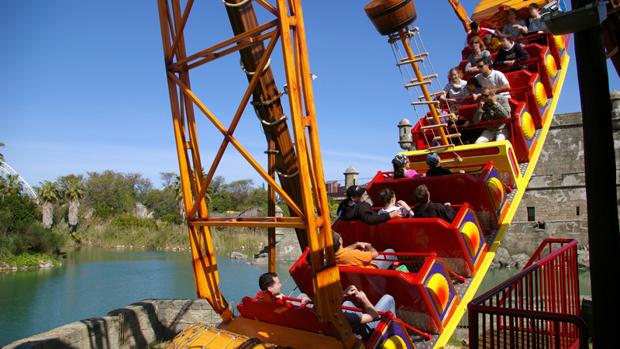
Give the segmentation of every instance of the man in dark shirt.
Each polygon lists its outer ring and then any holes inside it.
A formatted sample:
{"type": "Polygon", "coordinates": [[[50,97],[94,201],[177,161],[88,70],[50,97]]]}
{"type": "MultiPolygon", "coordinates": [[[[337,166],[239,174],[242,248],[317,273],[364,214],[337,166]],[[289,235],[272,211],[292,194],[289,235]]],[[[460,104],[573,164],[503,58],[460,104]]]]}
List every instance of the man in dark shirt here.
{"type": "Polygon", "coordinates": [[[497,54],[494,65],[496,67],[510,67],[511,70],[516,69],[523,69],[523,63],[529,59],[529,55],[522,45],[518,42],[513,41],[510,37],[504,34],[499,34],[498,36],[500,40],[501,47],[497,54]]]}
{"type": "Polygon", "coordinates": [[[414,217],[419,218],[441,218],[450,224],[457,213],[447,204],[434,203],[430,201],[430,194],[426,185],[423,184],[416,187],[414,194],[416,205],[414,208],[414,217]]]}
{"type": "Polygon", "coordinates": [[[361,199],[366,191],[364,188],[358,185],[353,185],[348,188],[346,192],[347,198],[340,203],[337,211],[337,215],[347,221],[356,220],[360,220],[370,225],[382,223],[392,218],[400,218],[403,216],[399,210],[388,213],[379,214],[372,210],[371,206],[366,202],[361,199]]]}
{"type": "Polygon", "coordinates": [[[440,158],[438,154],[434,153],[429,153],[426,158],[426,162],[429,166],[429,170],[426,172],[426,176],[429,176],[448,175],[453,173],[448,169],[444,168],[440,166],[440,158]]]}

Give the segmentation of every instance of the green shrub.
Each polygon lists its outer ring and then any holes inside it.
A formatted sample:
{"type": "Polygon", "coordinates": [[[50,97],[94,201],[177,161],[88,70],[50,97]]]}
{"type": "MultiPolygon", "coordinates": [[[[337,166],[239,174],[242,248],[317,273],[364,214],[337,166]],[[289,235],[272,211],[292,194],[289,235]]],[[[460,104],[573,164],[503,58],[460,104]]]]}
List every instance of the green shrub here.
{"type": "Polygon", "coordinates": [[[4,192],[0,197],[0,258],[7,258],[21,254],[54,253],[64,246],[65,242],[65,236],[61,233],[44,228],[38,221],[39,215],[36,205],[30,198],[17,192],[4,192]]]}
{"type": "Polygon", "coordinates": [[[161,217],[161,220],[164,222],[172,224],[173,223],[179,224],[181,223],[178,214],[174,213],[169,213],[161,217]]]}
{"type": "Polygon", "coordinates": [[[38,220],[38,214],[36,206],[29,197],[15,193],[0,194],[0,235],[14,233],[22,230],[26,227],[38,220]]]}
{"type": "Polygon", "coordinates": [[[26,253],[51,253],[56,252],[66,243],[66,235],[53,230],[47,229],[43,227],[38,223],[33,223],[21,232],[21,234],[13,234],[8,241],[10,241],[9,248],[11,249],[11,253],[15,255],[26,253]]]}
{"type": "Polygon", "coordinates": [[[119,215],[121,216],[114,217],[111,221],[111,226],[118,228],[143,228],[157,230],[158,228],[156,222],[152,219],[144,218],[140,218],[129,215],[119,215]]]}

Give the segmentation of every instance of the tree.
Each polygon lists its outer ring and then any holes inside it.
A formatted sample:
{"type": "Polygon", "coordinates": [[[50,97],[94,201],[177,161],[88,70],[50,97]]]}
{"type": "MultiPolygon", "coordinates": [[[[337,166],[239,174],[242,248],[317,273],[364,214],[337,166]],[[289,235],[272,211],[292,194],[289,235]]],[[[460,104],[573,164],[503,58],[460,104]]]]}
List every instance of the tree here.
{"type": "Polygon", "coordinates": [[[85,184],[85,197],[84,204],[94,209],[94,214],[101,218],[108,218],[112,216],[124,213],[131,214],[134,210],[137,198],[143,195],[140,188],[150,185],[150,182],[142,177],[138,174],[123,174],[109,170],[100,173],[96,172],[89,172],[85,184]]]}
{"type": "MultiPolygon", "coordinates": [[[[4,161],[4,156],[1,152],[0,155],[0,161],[4,161]]],[[[5,144],[0,142],[0,148],[2,148],[6,145],[5,144]]]]}
{"type": "Polygon", "coordinates": [[[0,183],[0,195],[17,195],[21,193],[24,188],[19,180],[19,175],[7,175],[6,178],[2,177],[2,183],[0,183]]]}
{"type": "Polygon", "coordinates": [[[43,181],[38,191],[38,195],[42,203],[42,223],[45,228],[50,228],[53,223],[53,215],[54,203],[58,202],[61,196],[60,195],[59,190],[56,184],[52,182],[48,181],[43,181]]]}
{"type": "Polygon", "coordinates": [[[177,204],[177,212],[180,219],[181,217],[181,222],[185,222],[185,204],[183,201],[183,188],[181,185],[181,176],[175,173],[171,181],[168,182],[169,184],[168,188],[174,192],[174,199],[177,204]]]}
{"type": "Polygon", "coordinates": [[[84,180],[81,175],[68,175],[59,178],[58,181],[64,197],[67,201],[69,205],[68,214],[68,224],[73,231],[77,226],[80,201],[85,195],[85,189],[84,180]]]}

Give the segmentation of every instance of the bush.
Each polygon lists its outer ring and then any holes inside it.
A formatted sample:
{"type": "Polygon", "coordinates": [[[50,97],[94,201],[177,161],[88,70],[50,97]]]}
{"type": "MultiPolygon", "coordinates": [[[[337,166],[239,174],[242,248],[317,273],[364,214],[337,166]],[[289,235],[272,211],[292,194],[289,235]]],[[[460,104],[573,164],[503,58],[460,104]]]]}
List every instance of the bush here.
{"type": "Polygon", "coordinates": [[[26,253],[51,253],[56,252],[66,243],[66,235],[43,227],[38,223],[34,223],[26,228],[21,234],[14,234],[9,238],[11,251],[15,255],[26,253]]]}
{"type": "Polygon", "coordinates": [[[0,257],[5,258],[16,255],[27,253],[33,254],[40,253],[52,253],[57,251],[64,246],[66,239],[64,234],[44,228],[38,221],[38,213],[36,205],[30,198],[19,193],[4,193],[0,198],[0,257]]]}
{"type": "Polygon", "coordinates": [[[111,221],[111,225],[116,228],[142,228],[156,230],[158,229],[156,222],[152,219],[144,218],[140,218],[129,215],[119,215],[121,216],[114,217],[111,221]]]}
{"type": "Polygon", "coordinates": [[[29,197],[15,193],[9,193],[0,195],[0,235],[14,233],[22,230],[38,220],[38,214],[36,206],[29,197]]]}

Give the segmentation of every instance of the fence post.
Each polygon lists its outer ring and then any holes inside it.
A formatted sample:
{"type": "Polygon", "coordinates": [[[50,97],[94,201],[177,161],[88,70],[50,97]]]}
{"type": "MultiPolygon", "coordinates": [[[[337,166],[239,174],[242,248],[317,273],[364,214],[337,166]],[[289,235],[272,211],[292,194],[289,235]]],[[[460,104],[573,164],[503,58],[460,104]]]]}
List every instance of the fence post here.
{"type": "Polygon", "coordinates": [[[469,339],[469,347],[470,349],[474,348],[478,348],[479,335],[478,334],[478,312],[474,308],[473,304],[469,303],[468,306],[468,317],[469,339]]]}

